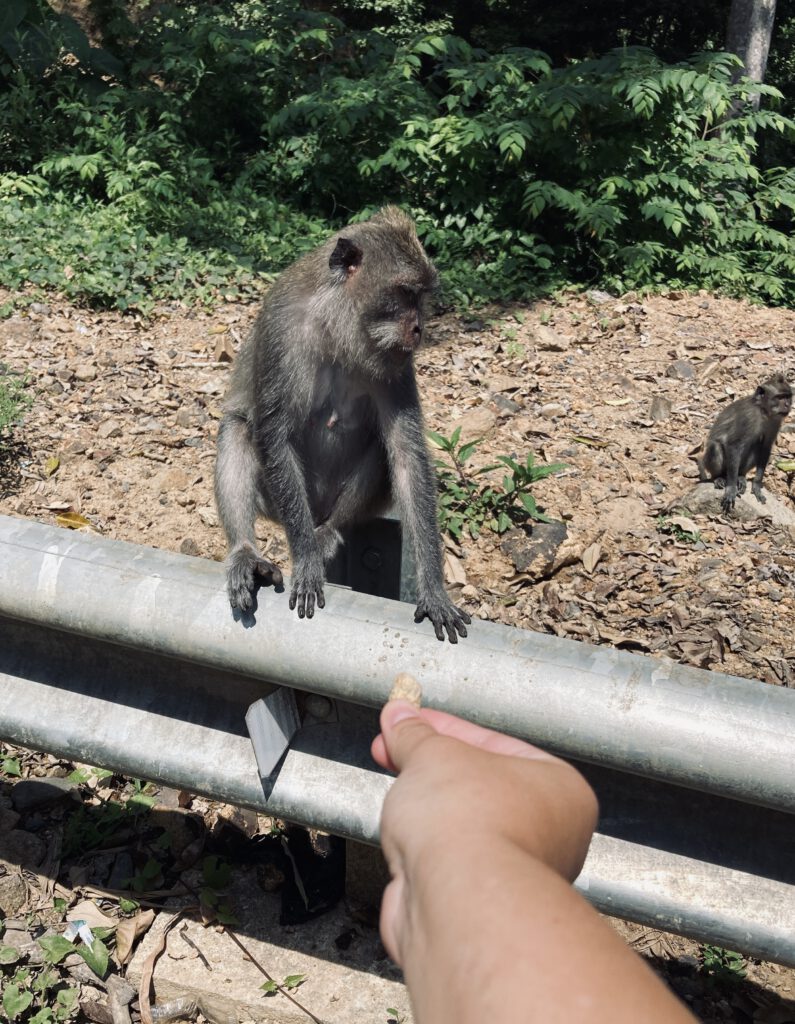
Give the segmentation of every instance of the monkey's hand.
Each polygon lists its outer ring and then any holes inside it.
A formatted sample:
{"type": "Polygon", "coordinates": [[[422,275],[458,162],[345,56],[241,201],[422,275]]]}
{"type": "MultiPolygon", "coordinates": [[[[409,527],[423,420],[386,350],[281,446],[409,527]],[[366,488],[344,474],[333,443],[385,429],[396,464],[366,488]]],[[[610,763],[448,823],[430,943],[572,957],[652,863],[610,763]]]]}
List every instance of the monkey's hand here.
{"type": "Polygon", "coordinates": [[[264,582],[279,586],[283,583],[282,573],[275,564],[260,556],[254,548],[247,544],[232,551],[227,560],[227,589],[231,607],[246,612],[253,607],[253,594],[256,587],[255,577],[259,576],[264,582]]]}
{"type": "Polygon", "coordinates": [[[291,581],[292,587],[289,602],[290,610],[297,609],[299,618],[313,618],[315,605],[319,608],[324,608],[325,604],[323,585],[325,580],[322,559],[319,555],[296,562],[291,581]]]}
{"type": "Polygon", "coordinates": [[[751,489],[753,494],[757,499],[760,503],[765,504],[767,499],[763,496],[762,489],[761,483],[755,480],[752,482],[751,489]]]}
{"type": "Polygon", "coordinates": [[[471,617],[452,603],[445,592],[441,591],[419,599],[414,618],[415,622],[420,622],[427,617],[433,625],[437,639],[441,641],[445,640],[444,629],[450,642],[455,645],[458,641],[458,635],[465,638],[468,634],[464,624],[471,624],[471,617]]]}
{"type": "Polygon", "coordinates": [[[733,489],[726,489],[721,502],[721,509],[726,513],[733,512],[735,505],[735,493],[733,489]]]}

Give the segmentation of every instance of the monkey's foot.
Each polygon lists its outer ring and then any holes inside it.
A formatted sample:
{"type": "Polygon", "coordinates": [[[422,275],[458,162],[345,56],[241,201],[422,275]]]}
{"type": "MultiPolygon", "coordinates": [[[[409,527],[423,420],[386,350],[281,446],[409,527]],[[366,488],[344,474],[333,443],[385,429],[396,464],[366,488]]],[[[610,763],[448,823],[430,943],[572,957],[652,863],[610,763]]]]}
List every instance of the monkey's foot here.
{"type": "Polygon", "coordinates": [[[323,587],[324,581],[323,564],[321,560],[318,566],[312,562],[296,565],[292,578],[292,587],[289,605],[291,610],[297,609],[299,618],[313,618],[315,605],[321,609],[325,607],[325,601],[323,587]]]}
{"type": "Polygon", "coordinates": [[[715,489],[721,490],[725,488],[726,484],[725,478],[720,477],[716,477],[713,482],[715,489]]]}
{"type": "Polygon", "coordinates": [[[227,590],[231,606],[245,612],[253,607],[253,594],[256,587],[256,577],[260,577],[264,583],[278,586],[282,584],[283,578],[281,571],[275,564],[260,556],[252,546],[244,545],[232,551],[227,560],[227,590]]]}
{"type": "Polygon", "coordinates": [[[744,477],[739,477],[737,485],[737,493],[741,495],[744,494],[747,488],[747,479],[744,477]]]}
{"type": "Polygon", "coordinates": [[[767,499],[763,494],[761,485],[754,482],[751,489],[753,494],[760,503],[765,504],[767,499]]]}
{"type": "Polygon", "coordinates": [[[467,631],[464,624],[471,624],[471,617],[464,611],[451,603],[446,593],[421,599],[417,606],[414,618],[415,622],[420,622],[427,617],[433,625],[436,637],[441,641],[445,641],[444,631],[445,629],[450,643],[454,644],[458,643],[458,636],[467,637],[467,631]]]}
{"type": "Polygon", "coordinates": [[[735,493],[728,489],[725,493],[721,503],[722,510],[727,513],[734,511],[735,503],[735,493]]]}

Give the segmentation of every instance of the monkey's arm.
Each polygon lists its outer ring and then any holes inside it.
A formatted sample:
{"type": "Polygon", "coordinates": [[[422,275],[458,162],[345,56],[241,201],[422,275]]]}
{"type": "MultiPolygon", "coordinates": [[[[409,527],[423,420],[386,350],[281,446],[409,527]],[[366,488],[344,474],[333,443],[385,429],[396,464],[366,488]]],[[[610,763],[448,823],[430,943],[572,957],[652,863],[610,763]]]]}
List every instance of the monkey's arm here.
{"type": "Polygon", "coordinates": [[[413,372],[408,372],[400,382],[390,385],[389,393],[382,396],[379,405],[383,434],[388,456],[393,492],[400,508],[403,522],[413,543],[417,568],[418,605],[415,614],[415,621],[419,622],[426,617],[432,622],[437,638],[444,641],[444,630],[450,642],[457,643],[458,636],[467,637],[465,625],[471,622],[470,616],[451,602],[444,586],[440,537],[438,528],[436,480],[427,451],[422,418],[413,372]]]}
{"type": "Polygon", "coordinates": [[[315,534],[312,514],[308,498],[303,466],[283,425],[289,421],[290,414],[283,409],[259,409],[255,437],[262,466],[270,512],[284,527],[290,547],[293,563],[289,607],[297,610],[300,618],[313,616],[316,602],[319,609],[324,607],[324,567],[322,554],[315,534]]]}

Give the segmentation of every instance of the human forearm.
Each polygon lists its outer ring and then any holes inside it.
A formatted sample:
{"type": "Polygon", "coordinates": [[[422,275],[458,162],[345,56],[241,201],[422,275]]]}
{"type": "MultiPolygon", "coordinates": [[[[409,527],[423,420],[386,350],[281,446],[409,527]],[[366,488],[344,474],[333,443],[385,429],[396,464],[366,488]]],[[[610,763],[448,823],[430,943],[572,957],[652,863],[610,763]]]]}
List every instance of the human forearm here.
{"type": "Polygon", "coordinates": [[[418,865],[407,867],[405,927],[399,938],[400,956],[414,1003],[417,1024],[515,1024],[577,1024],[580,1020],[589,1024],[686,1024],[694,1019],[563,878],[509,840],[460,836],[440,845],[418,865]]]}

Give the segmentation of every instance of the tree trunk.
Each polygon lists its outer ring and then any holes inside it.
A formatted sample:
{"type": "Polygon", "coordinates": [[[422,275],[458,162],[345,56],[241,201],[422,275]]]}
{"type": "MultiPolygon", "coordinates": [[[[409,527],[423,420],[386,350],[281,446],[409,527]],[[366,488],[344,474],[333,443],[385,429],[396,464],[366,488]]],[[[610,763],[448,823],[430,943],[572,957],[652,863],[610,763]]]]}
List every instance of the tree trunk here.
{"type": "MultiPolygon", "coordinates": [[[[743,63],[743,69],[738,68],[734,80],[743,74],[752,80],[762,84],[764,80],[775,14],[776,0],[732,0],[727,27],[725,50],[738,55],[743,63]]],[[[756,94],[753,98],[754,106],[758,108],[760,96],[756,94]]]]}

